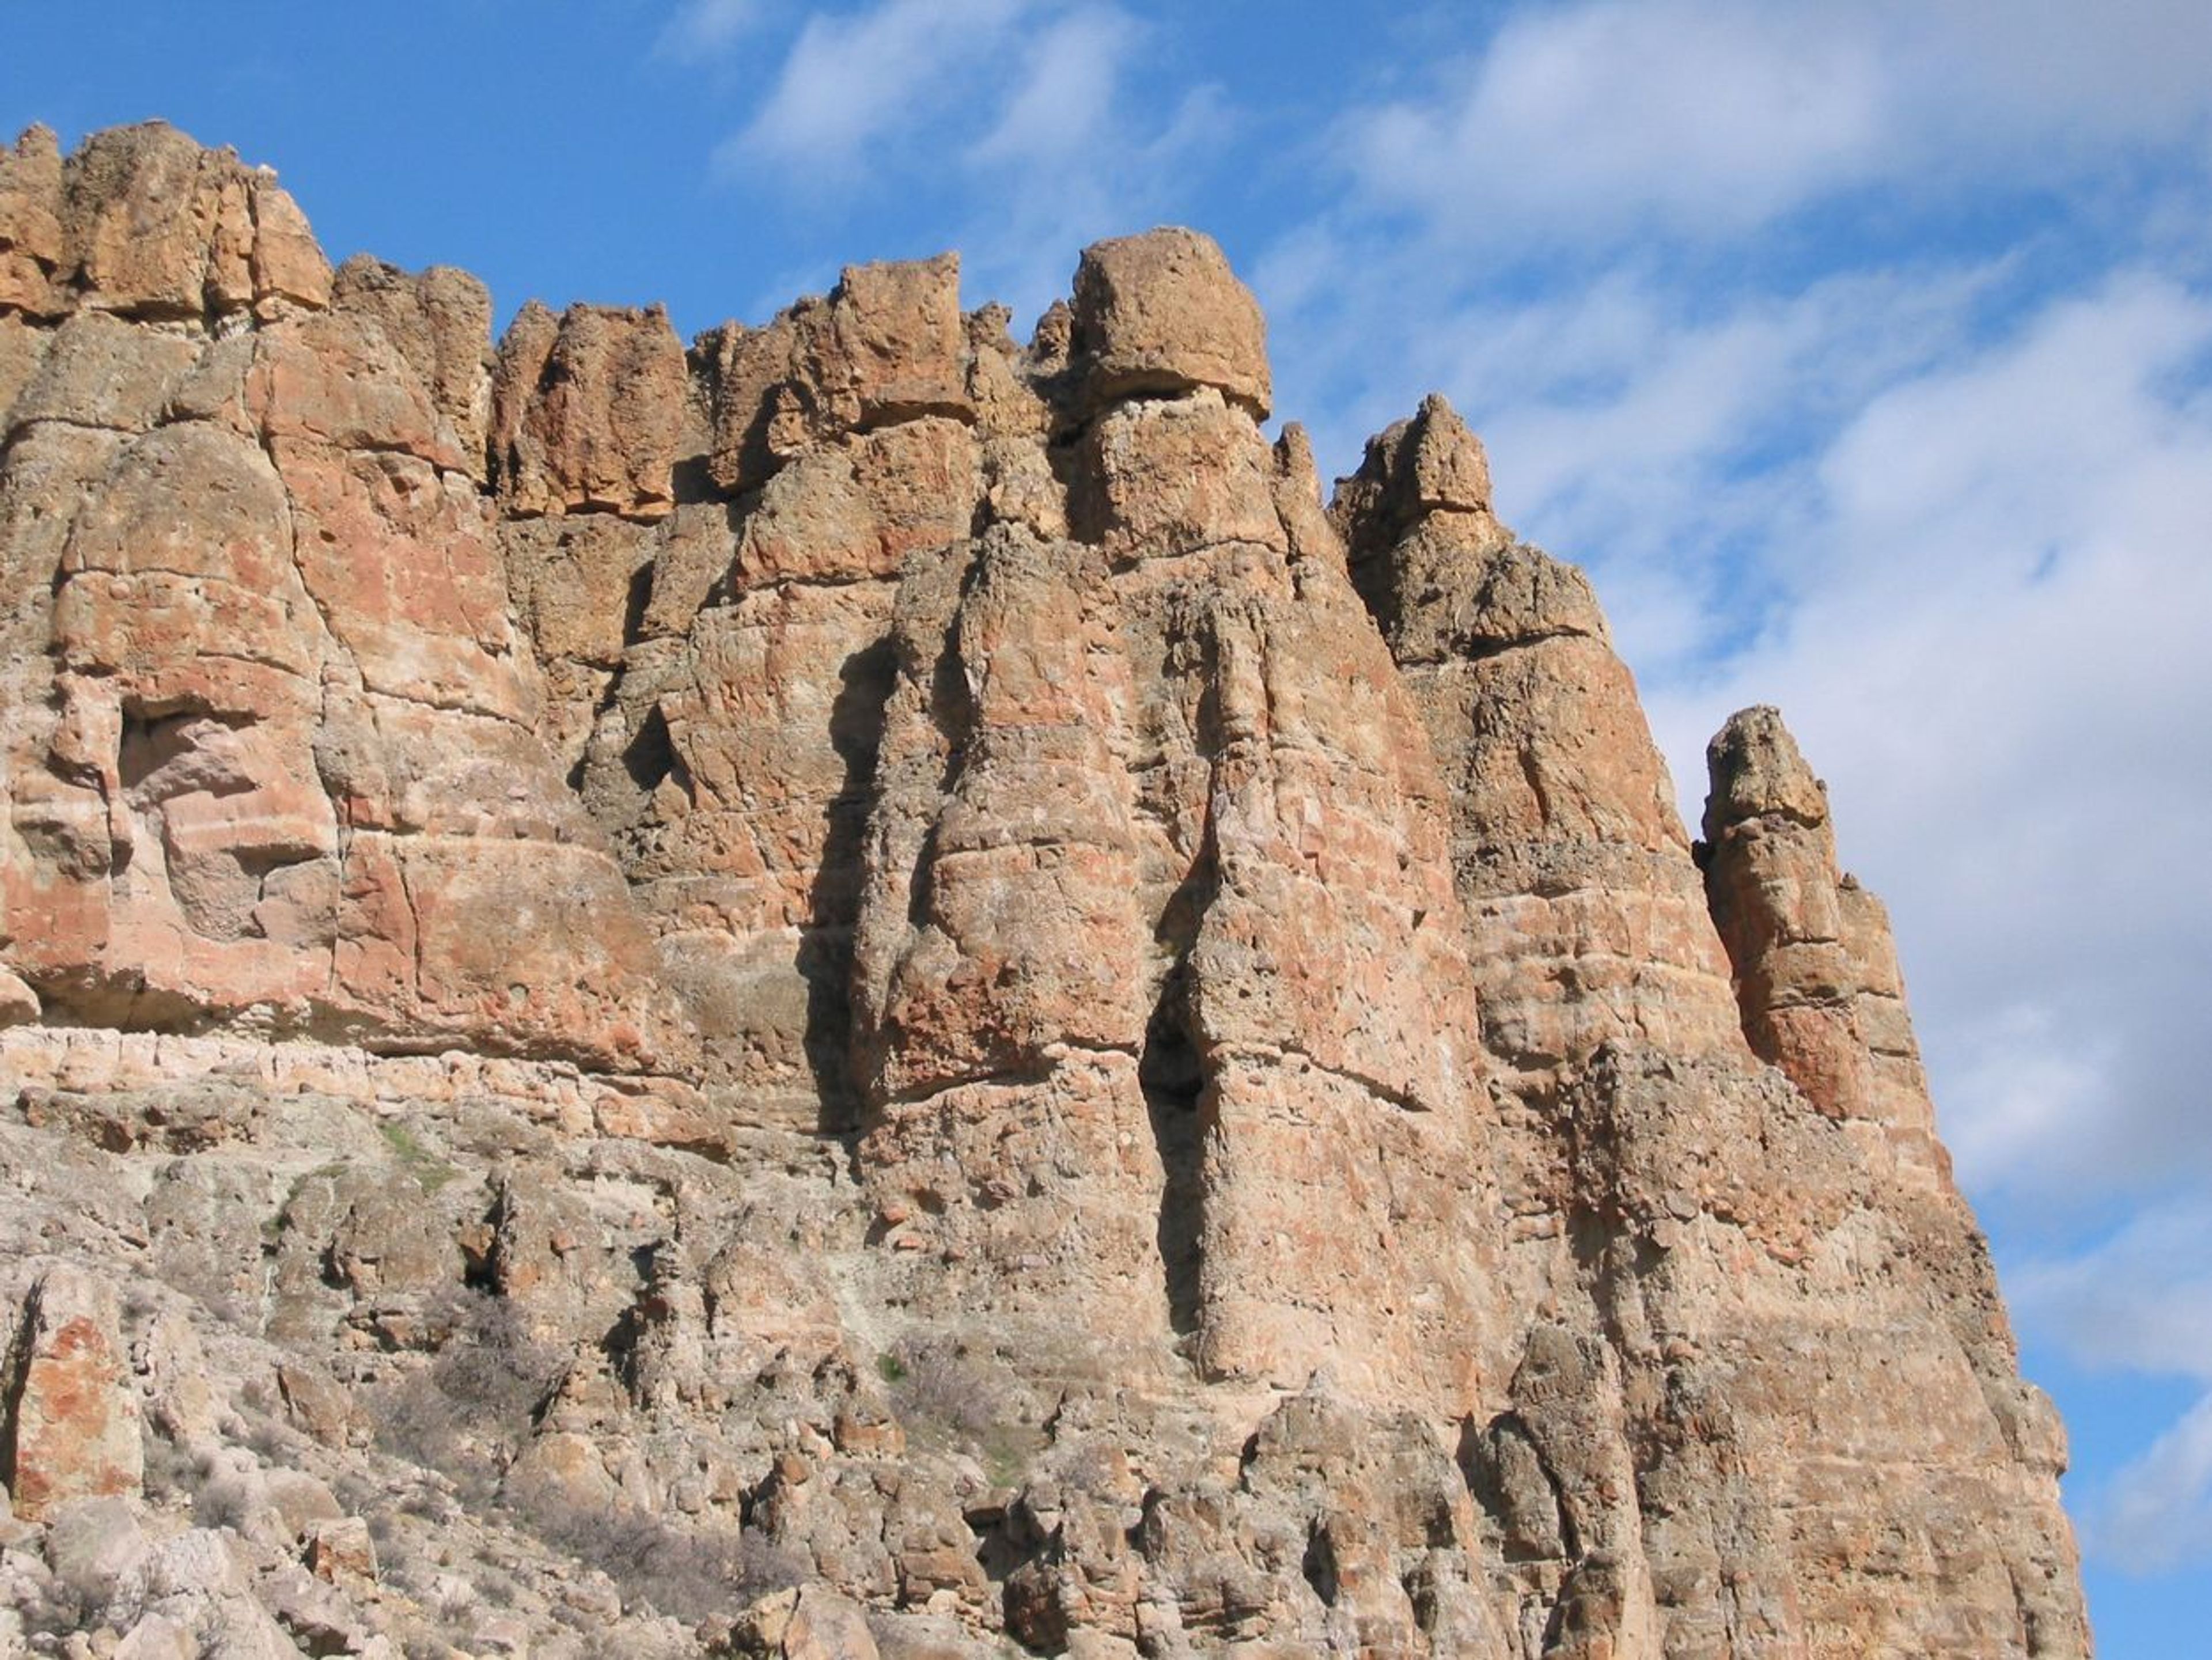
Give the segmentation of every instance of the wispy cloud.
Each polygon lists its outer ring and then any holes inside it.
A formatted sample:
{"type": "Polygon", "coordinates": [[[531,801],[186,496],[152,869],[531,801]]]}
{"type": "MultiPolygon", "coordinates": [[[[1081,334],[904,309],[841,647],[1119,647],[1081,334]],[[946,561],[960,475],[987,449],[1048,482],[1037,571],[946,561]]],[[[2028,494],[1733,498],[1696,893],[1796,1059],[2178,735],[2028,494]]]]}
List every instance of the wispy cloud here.
{"type": "MultiPolygon", "coordinates": [[[[2192,1198],[2154,1207],[2079,1256],[2029,1262],[2011,1274],[2009,1286],[2016,1310],[2083,1368],[2096,1371],[2131,1371],[2188,1377],[2212,1386],[2212,1201],[2192,1198]]],[[[2085,1544],[2092,1555],[2142,1574],[2212,1559],[2212,1389],[2189,1411],[2087,1497],[2083,1505],[2085,1544]]]]}
{"type": "Polygon", "coordinates": [[[2208,127],[2200,64],[2212,55],[2212,9],[2174,0],[2093,10],[2061,0],[1964,0],[1942,6],[1893,0],[1844,7],[1778,0],[1585,0],[1582,4],[1516,9],[1469,56],[1442,64],[1425,90],[1349,111],[1337,137],[1360,191],[1372,202],[1416,214],[1430,235],[1510,258],[1615,246],[1656,234],[1710,244],[1740,236],[1839,194],[1874,187],[1917,201],[1971,185],[2015,189],[2063,181],[2129,143],[2201,140],[2208,127]]]}
{"type": "Polygon", "coordinates": [[[975,165],[1060,163],[1083,147],[1107,136],[1124,61],[1139,31],[1127,15],[1108,8],[1085,8],[1053,21],[1040,33],[1021,43],[1011,90],[989,131],[967,149],[967,159],[975,165]]]}
{"type": "Polygon", "coordinates": [[[1218,90],[1209,84],[1186,88],[1164,108],[1132,98],[1130,65],[1145,34],[1121,21],[1095,35],[1080,14],[1030,64],[1029,77],[1008,106],[1008,116],[966,158],[976,181],[976,202],[963,224],[963,246],[975,251],[969,265],[982,289],[1026,318],[1067,292],[1075,251],[1103,237],[1127,234],[1191,212],[1191,183],[1205,176],[1235,120],[1218,90]],[[1051,115],[1054,87],[1073,82],[1064,112],[1051,115]],[[1033,148],[1013,140],[1025,128],[1034,132],[1033,148]]]}
{"type": "Polygon", "coordinates": [[[714,164],[725,179],[819,216],[878,210],[898,200],[927,201],[941,228],[939,245],[960,247],[971,300],[990,295],[1031,314],[1066,289],[1076,249],[1097,237],[1137,229],[1170,212],[1200,168],[1192,163],[1227,125],[1221,94],[1211,84],[1171,85],[1152,70],[1146,54],[1162,40],[1158,27],[1105,0],[877,0],[877,3],[811,18],[791,43],[763,100],[744,125],[718,149],[714,164]]]}
{"type": "Polygon", "coordinates": [[[942,112],[958,108],[987,65],[1002,51],[1010,30],[1033,9],[1029,0],[886,0],[872,8],[811,17],[791,47],[768,99],[746,126],[717,151],[717,166],[726,173],[739,176],[757,167],[781,169],[789,189],[805,191],[854,178],[875,143],[893,134],[912,145],[942,112]]]}
{"type": "Polygon", "coordinates": [[[2201,363],[2212,344],[2212,301],[2156,273],[2128,271],[2035,310],[2010,337],[1875,395],[1820,455],[1812,515],[1765,562],[1788,594],[1773,627],[1720,671],[1662,690],[1661,709],[1683,745],[1735,701],[1779,699],[1835,787],[1845,854],[1895,902],[1954,1146],[1971,1180],[2089,1198],[2162,1173],[2212,1173],[2201,1090],[2212,1053],[2199,1008],[2212,894],[2180,878],[2212,838],[2212,663],[2196,644],[2212,614],[2212,567],[2203,556],[2212,515],[2212,415],[2202,396],[2201,363]]]}
{"type": "Polygon", "coordinates": [[[2088,1249],[2070,1256],[2028,1259],[2010,1275],[2014,1304],[2076,1363],[2089,1371],[2125,1369],[2191,1377],[2212,1385],[2212,1201],[2172,1201],[2136,1216],[2088,1249]]]}
{"type": "Polygon", "coordinates": [[[2212,1394],[2208,1394],[2135,1459],[2130,1461],[2091,1505],[2084,1519],[2087,1546],[2091,1554],[2140,1576],[2212,1559],[2212,1394]]]}
{"type": "Polygon", "coordinates": [[[1823,188],[1867,174],[1883,143],[1882,85],[1871,41],[1858,29],[1808,30],[1790,7],[1603,2],[1514,15],[1474,63],[1452,65],[1431,98],[1398,100],[1356,114],[1343,130],[1362,186],[1378,200],[1419,210],[1436,231],[1458,238],[1540,234],[1559,240],[1608,240],[1656,225],[1714,234],[1752,226],[1823,188]]]}
{"type": "Polygon", "coordinates": [[[761,0],[687,0],[677,9],[655,40],[654,52],[657,57],[687,63],[703,62],[720,57],[763,22],[761,0]]]}

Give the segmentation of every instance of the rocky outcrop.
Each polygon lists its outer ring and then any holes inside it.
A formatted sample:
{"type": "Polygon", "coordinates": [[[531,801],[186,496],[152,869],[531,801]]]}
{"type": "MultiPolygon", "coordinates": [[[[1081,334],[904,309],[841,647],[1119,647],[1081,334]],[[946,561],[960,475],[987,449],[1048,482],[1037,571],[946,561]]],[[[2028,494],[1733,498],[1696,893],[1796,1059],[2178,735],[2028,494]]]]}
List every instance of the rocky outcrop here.
{"type": "Polygon", "coordinates": [[[1825,786],[1811,773],[1775,709],[1757,707],[1733,716],[1712,743],[1702,857],[1713,914],[1732,962],[1747,1039],[1760,1059],[1779,1067],[1814,1106],[1842,1122],[1879,1128],[1868,1151],[1895,1158],[1900,1177],[1936,1191],[1948,1187],[1948,1161],[1936,1137],[1934,1114],[1911,1024],[1887,915],[1880,901],[1838,866],[1825,786]]]}
{"type": "MultiPolygon", "coordinates": [[[[547,693],[510,612],[495,502],[481,489],[480,348],[455,337],[485,313],[481,289],[451,274],[408,280],[356,266],[336,285],[275,183],[159,126],[101,136],[68,161],[56,190],[64,230],[47,301],[67,313],[18,344],[35,365],[9,408],[4,479],[12,654],[4,888],[12,967],[53,1018],[124,1025],[246,1022],[392,1049],[463,1042],[494,1050],[561,1052],[629,1070],[681,1067],[695,1039],[659,976],[619,868],[539,736],[547,693]],[[233,275],[233,198],[258,239],[236,257],[260,286],[233,275]]],[[[40,154],[35,133],[17,149],[19,170],[40,154]]]]}
{"type": "Polygon", "coordinates": [[[2021,1379],[1986,1254],[1942,1157],[1881,909],[1838,869],[1825,796],[1771,710],[1730,721],[1696,848],[1588,582],[1498,523],[1481,446],[1441,398],[1378,437],[1326,506],[1303,434],[1263,435],[1271,385],[1259,309],[1206,237],[1170,229],[1096,246],[1025,346],[997,307],[963,313],[955,259],[848,269],[831,295],[680,344],[660,312],[526,305],[495,344],[489,296],[465,273],[325,262],[272,177],[155,125],[99,136],[70,157],[33,130],[0,168],[0,1237],[11,1245],[0,1440],[14,1511],[0,1564],[19,1634],[88,1633],[95,1651],[918,1654],[1633,1656],[2087,1653],[2050,1404],[2021,1379]]]}
{"type": "Polygon", "coordinates": [[[1352,576],[1374,613],[1428,727],[1453,803],[1453,874],[1469,915],[1486,1043],[1519,1093],[1538,1098],[1606,1042],[1647,1042],[1687,1057],[1742,1046],[1729,974],[1674,805],[1674,789],[1594,595],[1582,573],[1514,538],[1490,511],[1488,465],[1478,442],[1442,398],[1430,398],[1415,417],[1380,435],[1334,504],[1350,550],[1352,576]]]}
{"type": "Polygon", "coordinates": [[[116,1299],[112,1290],[71,1264],[57,1263],[39,1274],[21,1307],[9,1366],[7,1437],[8,1486],[16,1515],[27,1520],[46,1520],[75,1499],[135,1493],[142,1485],[143,1462],[137,1393],[127,1386],[127,1358],[119,1337],[116,1299]]]}
{"type": "Polygon", "coordinates": [[[1432,398],[1413,420],[1379,436],[1335,502],[1358,582],[1420,704],[1454,791],[1455,858],[1492,1073],[1509,1091],[1496,1141],[1511,1222],[1504,1267],[1522,1309],[1559,1306],[1509,1344],[1510,1404],[1468,1446],[1469,1475],[1510,1539],[1523,1625],[1572,1652],[2002,1651],[2082,1641],[2078,1617],[2050,1603],[2071,1550],[2062,1529],[2041,1523],[2000,1542],[1972,1528],[1970,1514],[2021,1513],[2063,1456],[2039,1437],[2050,1413],[2021,1383],[1982,1244],[1926,1133],[1934,1121],[1911,1049],[1879,908],[1842,898],[1820,793],[1770,710],[1737,716],[1716,743],[1703,884],[1628,677],[1581,574],[1516,542],[1489,512],[1487,463],[1455,414],[1432,398]],[[1934,1623],[1917,1623],[1889,1571],[1838,1541],[1878,1511],[1900,1550],[1945,1584],[1982,1586],[1934,1623]],[[1774,1012],[1813,1002],[1808,936],[1820,941],[1843,1024],[1781,1037],[1774,1012]],[[1808,1056],[1854,1078],[1882,1076],[1887,1093],[1846,1105],[1808,1056]],[[1979,1451],[1933,1479],[1925,1458],[1928,1437],[1979,1451]],[[1804,1434],[1808,1415],[1847,1443],[1804,1434]],[[1794,1089],[1754,1063],[1778,1061],[1794,1089]],[[1854,1116],[1894,1131],[1856,1134],[1854,1116]]]}

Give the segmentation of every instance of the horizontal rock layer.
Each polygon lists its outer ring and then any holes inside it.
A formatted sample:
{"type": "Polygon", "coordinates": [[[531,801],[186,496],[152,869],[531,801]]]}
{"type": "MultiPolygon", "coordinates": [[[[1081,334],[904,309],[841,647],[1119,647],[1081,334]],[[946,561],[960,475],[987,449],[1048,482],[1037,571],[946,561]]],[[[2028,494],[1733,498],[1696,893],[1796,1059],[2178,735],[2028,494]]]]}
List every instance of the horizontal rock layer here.
{"type": "Polygon", "coordinates": [[[1175,229],[1097,245],[1024,347],[999,307],[962,311],[957,259],[852,268],[830,295],[682,344],[660,311],[526,305],[495,344],[489,296],[465,273],[327,262],[272,175],[154,125],[98,135],[70,157],[33,129],[0,162],[0,1156],[8,1168],[4,1456],[19,1623],[108,1632],[137,1652],[469,1650],[799,1654],[1342,1652],[1512,1657],[2087,1653],[2055,1415],[2018,1368],[1986,1254],[1937,1141],[1883,913],[1837,865],[1826,796],[1771,710],[1747,710],[1716,739],[1704,842],[1693,846],[1589,585],[1498,523],[1481,446],[1441,398],[1380,436],[1326,505],[1301,432],[1271,440],[1263,321],[1212,242],[1175,229]]]}

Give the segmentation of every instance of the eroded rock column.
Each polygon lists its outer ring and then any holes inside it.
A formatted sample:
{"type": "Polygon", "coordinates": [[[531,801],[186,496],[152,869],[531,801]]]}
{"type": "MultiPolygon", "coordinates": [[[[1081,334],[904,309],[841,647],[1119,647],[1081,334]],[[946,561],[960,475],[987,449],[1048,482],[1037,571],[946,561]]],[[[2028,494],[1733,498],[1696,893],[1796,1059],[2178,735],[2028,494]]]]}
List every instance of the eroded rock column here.
{"type": "Polygon", "coordinates": [[[1779,1067],[1815,1106],[1841,1121],[1875,1126],[1904,1180],[1948,1188],[1948,1159],[1935,1139],[1933,1110],[1913,1034],[1887,918],[1879,899],[1838,868],[1825,787],[1805,763],[1777,710],[1761,706],[1735,714],[1711,743],[1703,859],[1712,911],[1733,963],[1747,1035],[1759,1057],[1779,1067]]]}

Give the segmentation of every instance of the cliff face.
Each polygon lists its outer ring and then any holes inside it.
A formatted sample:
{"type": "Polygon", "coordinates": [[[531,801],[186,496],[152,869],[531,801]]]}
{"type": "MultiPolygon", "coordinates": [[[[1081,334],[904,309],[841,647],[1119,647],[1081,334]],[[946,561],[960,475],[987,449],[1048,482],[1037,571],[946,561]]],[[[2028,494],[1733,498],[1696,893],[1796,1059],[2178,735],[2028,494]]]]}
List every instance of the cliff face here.
{"type": "Polygon", "coordinates": [[[327,264],[274,178],[156,125],[98,135],[65,161],[36,129],[0,158],[0,1110],[9,1590],[22,1627],[122,1633],[131,1652],[976,1653],[1572,1656],[2079,1655],[2090,1646],[2057,1486],[2063,1432],[2017,1364],[1984,1249],[1937,1143],[1883,913],[1837,866],[1825,794],[1771,709],[1739,714],[1714,742],[1704,842],[1693,847],[1589,585],[1496,520],[1481,447],[1441,398],[1377,438],[1327,507],[1300,431],[1271,443],[1262,319],[1210,241],[1173,230],[1096,246],[1025,348],[997,307],[961,311],[956,260],[862,267],[767,324],[678,341],[659,312],[526,307],[495,349],[485,291],[461,272],[327,264]]]}

